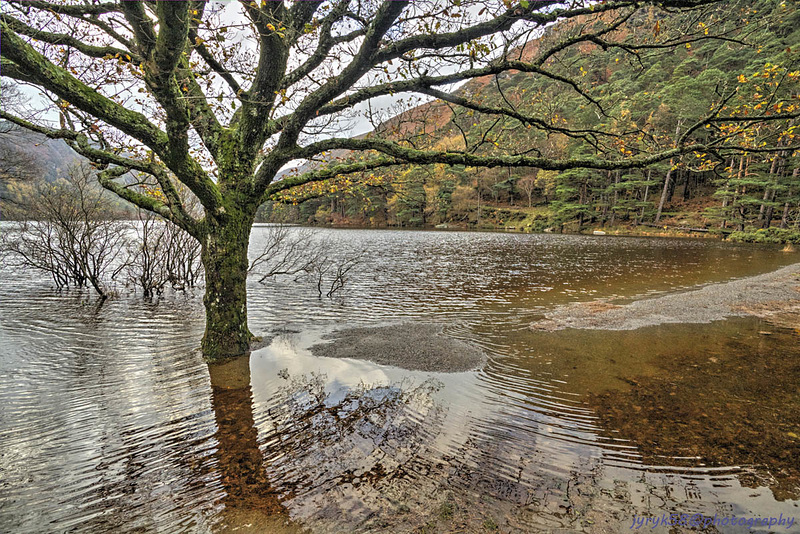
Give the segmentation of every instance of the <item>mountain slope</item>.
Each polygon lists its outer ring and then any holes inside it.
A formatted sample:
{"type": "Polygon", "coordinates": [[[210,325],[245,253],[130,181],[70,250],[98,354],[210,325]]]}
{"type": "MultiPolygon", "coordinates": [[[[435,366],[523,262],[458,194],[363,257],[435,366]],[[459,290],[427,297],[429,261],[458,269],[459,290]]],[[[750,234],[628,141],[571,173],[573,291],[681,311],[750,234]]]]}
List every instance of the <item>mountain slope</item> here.
{"type": "MultiPolygon", "coordinates": [[[[761,1],[756,3],[728,2],[714,13],[669,15],[642,8],[613,35],[617,42],[629,36],[702,34],[711,26],[726,39],[687,40],[685,46],[672,50],[640,51],[636,54],[588,43],[569,48],[545,65],[551,71],[578,80],[582,91],[599,105],[593,104],[574,91],[548,78],[515,72],[472,80],[453,93],[455,97],[467,95],[489,106],[515,110],[573,130],[601,128],[609,132],[639,132],[641,142],[619,142],[609,135],[597,143],[609,158],[671,145],[679,134],[706,113],[719,92],[740,88],[732,102],[740,110],[756,109],[759,95],[781,75],[784,94],[797,95],[797,52],[800,47],[800,19],[796,2],[761,1]]],[[[448,223],[482,226],[494,210],[486,206],[505,209],[535,202],[547,212],[537,225],[634,224],[670,217],[680,210],[692,217],[687,223],[710,226],[733,218],[739,226],[751,225],[766,204],[746,205],[743,194],[727,199],[713,196],[718,189],[743,192],[727,162],[714,168],[699,158],[689,157],[636,171],[616,172],[575,170],[557,173],[526,169],[481,170],[437,165],[404,167],[352,177],[344,177],[288,193],[283,200],[300,206],[269,205],[262,216],[289,218],[299,222],[412,226],[448,223]]],[[[435,100],[388,120],[370,135],[402,140],[417,148],[470,150],[475,153],[538,153],[554,159],[580,156],[587,147],[569,136],[540,130],[514,119],[498,117],[435,100]]],[[[800,218],[792,188],[779,183],[798,165],[790,153],[782,159],[782,177],[770,176],[773,159],[747,156],[745,174],[758,175],[760,181],[748,183],[748,199],[766,196],[776,218],[784,205],[790,205],[790,215],[800,218]]],[[[519,52],[524,60],[535,57],[538,47],[563,41],[588,28],[588,20],[557,25],[519,52]]],[[[335,155],[346,160],[347,153],[335,155]]]]}

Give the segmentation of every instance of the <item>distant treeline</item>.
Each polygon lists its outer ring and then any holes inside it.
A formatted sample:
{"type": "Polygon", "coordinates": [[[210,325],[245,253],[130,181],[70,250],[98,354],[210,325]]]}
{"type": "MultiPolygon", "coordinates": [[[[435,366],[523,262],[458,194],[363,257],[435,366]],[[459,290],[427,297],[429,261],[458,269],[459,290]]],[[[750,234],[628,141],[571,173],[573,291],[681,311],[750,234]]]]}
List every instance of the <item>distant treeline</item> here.
{"type": "MultiPolygon", "coordinates": [[[[578,169],[560,172],[526,168],[480,169],[440,165],[406,166],[341,178],[288,194],[262,206],[258,220],[317,224],[418,227],[447,223],[480,228],[499,209],[537,214],[526,218],[534,231],[552,227],[574,230],[589,225],[628,225],[684,221],[707,228],[742,230],[775,226],[796,228],[800,219],[800,185],[797,155],[779,148],[796,142],[794,122],[767,121],[745,129],[720,122],[705,131],[706,139],[724,148],[728,142],[753,149],[745,155],[719,158],[716,154],[696,153],[640,169],[613,171],[578,169]]],[[[541,116],[575,130],[597,128],[620,132],[620,139],[598,139],[597,148],[627,155],[641,149],[628,133],[638,131],[640,140],[670,148],[708,112],[717,95],[729,94],[721,114],[736,117],[765,110],[778,97],[800,104],[800,15],[796,3],[762,0],[748,4],[732,3],[713,20],[696,20],[686,13],[657,18],[649,10],[640,10],[618,31],[634,34],[713,24],[717,28],[747,20],[748,33],[732,33],[730,41],[707,41],[668,52],[639,52],[635,60],[617,49],[588,45],[566,51],[550,69],[562,68],[587,80],[590,95],[599,105],[594,108],[574,92],[560,90],[550,79],[515,72],[469,82],[457,91],[493,106],[512,105],[530,115],[541,116]]],[[[566,135],[542,133],[508,117],[498,123],[497,117],[434,102],[393,121],[404,126],[396,135],[408,137],[408,117],[419,119],[414,145],[442,150],[470,145],[487,154],[512,145],[555,159],[594,155],[577,148],[587,144],[566,135]]],[[[542,40],[558,40],[576,30],[575,22],[554,27],[542,40]]]]}

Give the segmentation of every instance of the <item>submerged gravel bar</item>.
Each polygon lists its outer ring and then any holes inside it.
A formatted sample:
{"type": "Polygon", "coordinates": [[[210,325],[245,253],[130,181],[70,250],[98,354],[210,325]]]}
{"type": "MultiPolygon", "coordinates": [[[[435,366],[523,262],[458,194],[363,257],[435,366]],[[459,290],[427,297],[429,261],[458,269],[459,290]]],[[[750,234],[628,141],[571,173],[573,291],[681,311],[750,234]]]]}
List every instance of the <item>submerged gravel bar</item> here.
{"type": "Polygon", "coordinates": [[[431,372],[463,372],[478,368],[485,360],[485,354],[477,347],[446,335],[442,331],[442,326],[416,323],[405,323],[379,327],[364,327],[341,330],[324,337],[331,342],[314,345],[310,350],[315,356],[368,360],[381,365],[389,365],[411,370],[417,370],[431,372]]]}
{"type": "Polygon", "coordinates": [[[643,327],[669,323],[707,323],[735,316],[753,315],[790,327],[800,325],[800,291],[800,262],[765,274],[705,286],[692,290],[639,300],[623,305],[615,305],[603,300],[577,303],[556,307],[545,315],[544,319],[531,324],[531,329],[549,331],[568,329],[633,330],[643,327]]]}

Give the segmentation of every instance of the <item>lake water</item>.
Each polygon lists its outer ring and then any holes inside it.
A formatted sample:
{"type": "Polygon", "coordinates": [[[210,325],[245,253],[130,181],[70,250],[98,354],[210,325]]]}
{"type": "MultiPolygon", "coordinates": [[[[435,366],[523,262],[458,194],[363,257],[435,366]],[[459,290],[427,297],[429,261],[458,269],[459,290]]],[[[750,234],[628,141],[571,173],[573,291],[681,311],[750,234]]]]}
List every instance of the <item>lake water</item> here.
{"type": "MultiPolygon", "coordinates": [[[[126,293],[100,306],[88,293],[52,291],[45,277],[2,267],[0,271],[0,530],[8,532],[302,532],[573,532],[628,531],[634,517],[681,513],[742,517],[791,516],[800,521],[800,352],[797,333],[754,319],[736,319],[705,325],[670,325],[625,332],[587,331],[533,332],[527,326],[554,305],[603,297],[625,299],[770,271],[800,260],[775,248],[731,245],[715,241],[489,233],[350,230],[316,230],[342,259],[363,252],[364,260],[340,295],[319,298],[315,287],[288,279],[249,285],[250,330],[270,340],[266,347],[222,366],[207,367],[196,349],[203,330],[202,293],[171,294],[153,302],[126,293]],[[357,361],[314,357],[308,348],[336,329],[399,323],[439,324],[448,335],[482,348],[489,357],[483,369],[462,373],[427,373],[357,361]]],[[[267,229],[255,228],[252,249],[257,250],[267,229]]],[[[721,532],[750,532],[748,527],[718,527],[721,532]]]]}

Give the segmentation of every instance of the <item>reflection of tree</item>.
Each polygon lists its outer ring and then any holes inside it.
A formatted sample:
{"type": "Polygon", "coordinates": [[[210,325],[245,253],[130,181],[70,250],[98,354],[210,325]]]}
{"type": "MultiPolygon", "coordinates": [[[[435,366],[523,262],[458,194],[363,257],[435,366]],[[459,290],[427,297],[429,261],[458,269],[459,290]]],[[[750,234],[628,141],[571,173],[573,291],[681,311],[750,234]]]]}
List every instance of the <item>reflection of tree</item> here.
{"type": "Polygon", "coordinates": [[[363,383],[356,387],[332,392],[325,389],[325,375],[313,374],[291,377],[285,372],[281,375],[287,382],[282,391],[283,402],[270,411],[273,429],[266,438],[270,441],[269,455],[281,459],[270,464],[302,473],[295,484],[307,490],[320,491],[341,483],[350,482],[356,487],[364,483],[378,484],[383,478],[400,475],[407,464],[420,454],[432,434],[438,431],[443,408],[431,396],[443,386],[436,380],[428,380],[416,386],[409,381],[391,385],[369,386],[363,383]]]}
{"type": "MultiPolygon", "coordinates": [[[[377,488],[385,479],[405,478],[407,466],[421,464],[427,456],[425,445],[438,429],[442,411],[431,395],[441,387],[439,381],[429,380],[416,386],[410,382],[381,386],[360,386],[332,391],[326,390],[326,376],[313,373],[296,377],[281,373],[286,382],[277,392],[266,414],[253,411],[249,358],[243,357],[224,364],[209,365],[212,389],[212,403],[218,429],[215,436],[219,446],[215,454],[220,480],[225,491],[223,520],[226,525],[260,522],[260,526],[276,530],[275,526],[288,520],[285,503],[302,496],[304,502],[315,494],[336,490],[337,498],[326,499],[328,506],[335,507],[347,500],[346,492],[363,486],[364,490],[377,488]]],[[[312,515],[339,519],[338,515],[317,507],[312,515]]]]}
{"type": "Polygon", "coordinates": [[[216,454],[221,481],[226,493],[223,499],[226,509],[244,508],[251,512],[260,512],[270,516],[284,513],[285,509],[280,503],[278,494],[271,484],[264,467],[264,458],[258,446],[257,435],[253,414],[253,407],[248,355],[225,363],[208,365],[212,389],[212,404],[217,425],[216,439],[218,443],[216,454]]]}

